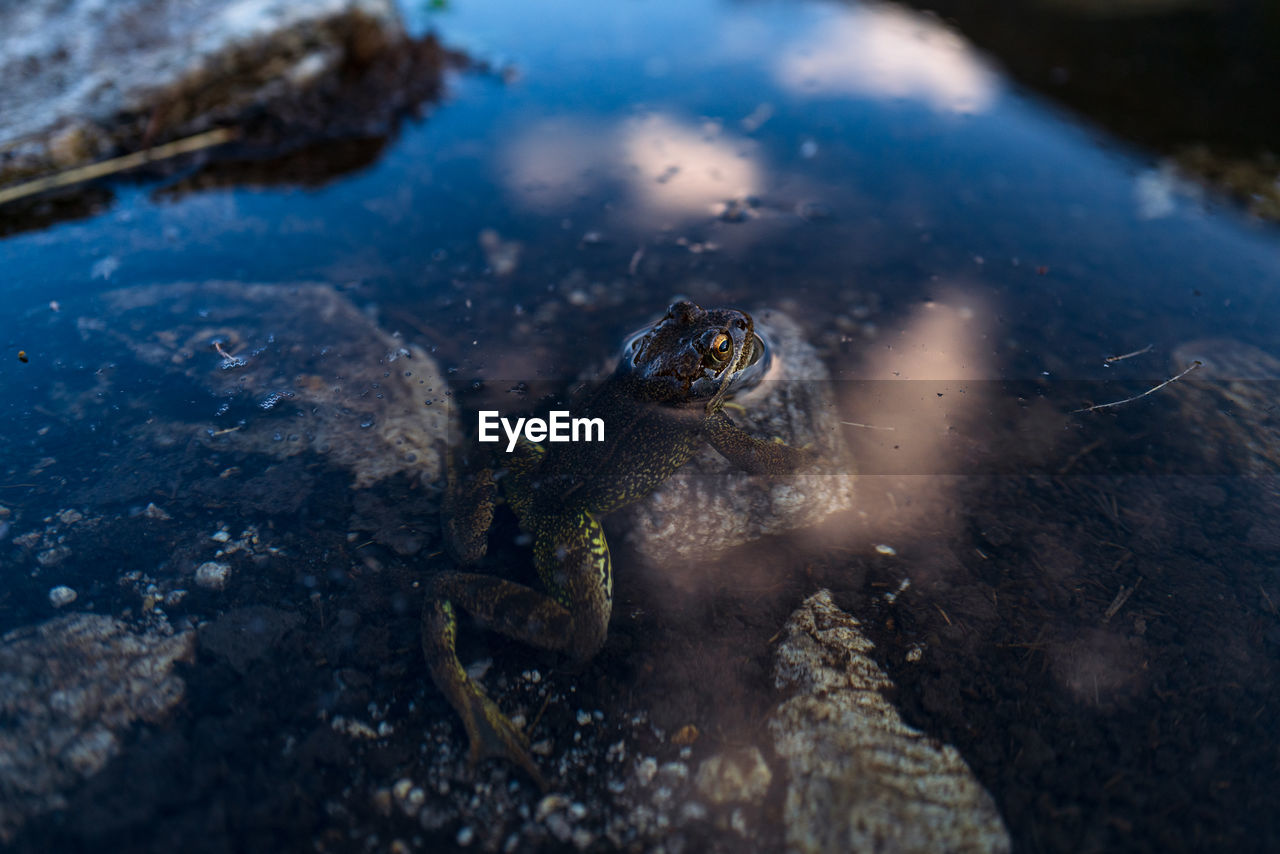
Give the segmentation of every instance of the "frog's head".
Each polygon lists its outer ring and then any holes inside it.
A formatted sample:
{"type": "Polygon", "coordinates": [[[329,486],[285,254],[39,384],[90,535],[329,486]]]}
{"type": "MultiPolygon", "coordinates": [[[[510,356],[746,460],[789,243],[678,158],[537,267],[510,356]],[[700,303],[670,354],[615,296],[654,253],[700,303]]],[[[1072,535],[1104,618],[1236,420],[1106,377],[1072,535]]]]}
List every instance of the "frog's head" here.
{"type": "Polygon", "coordinates": [[[752,319],[747,313],[732,309],[705,310],[690,301],[680,301],[671,305],[663,318],[627,339],[617,371],[618,376],[628,379],[644,398],[671,404],[705,403],[708,414],[718,410],[734,384],[746,369],[758,364],[766,352],[764,343],[755,332],[752,319]]]}

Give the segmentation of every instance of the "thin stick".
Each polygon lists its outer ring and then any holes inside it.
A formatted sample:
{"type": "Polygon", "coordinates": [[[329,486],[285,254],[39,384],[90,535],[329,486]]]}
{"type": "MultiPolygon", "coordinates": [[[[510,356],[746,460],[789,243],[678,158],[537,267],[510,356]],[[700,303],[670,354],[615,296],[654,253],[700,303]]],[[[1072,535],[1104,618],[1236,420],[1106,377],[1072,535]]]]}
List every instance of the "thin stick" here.
{"type": "Polygon", "coordinates": [[[1154,346],[1150,344],[1139,350],[1131,352],[1126,354],[1109,356],[1104,359],[1104,364],[1110,364],[1144,354],[1152,350],[1154,346]]]}
{"type": "Polygon", "coordinates": [[[1143,578],[1140,576],[1137,582],[1132,589],[1122,585],[1119,592],[1105,612],[1104,611],[1103,623],[1107,623],[1119,611],[1132,595],[1141,585],[1143,578]]]}
{"type": "Polygon", "coordinates": [[[850,426],[858,427],[867,429],[889,431],[893,431],[896,429],[890,426],[888,427],[871,425],[847,421],[840,421],[839,423],[850,426]]]}
{"type": "Polygon", "coordinates": [[[1140,394],[1121,400],[1102,404],[1098,404],[1075,410],[1070,414],[1075,414],[1094,411],[1106,408],[1117,406],[1135,401],[1161,390],[1166,386],[1180,379],[1192,371],[1202,366],[1202,361],[1195,360],[1192,365],[1180,373],[1166,380],[1154,387],[1140,394]]]}
{"type": "Polygon", "coordinates": [[[77,167],[6,188],[0,190],[0,205],[58,188],[64,187],[127,171],[144,165],[223,144],[237,138],[240,132],[234,128],[218,128],[213,130],[144,150],[108,160],[77,167]]]}

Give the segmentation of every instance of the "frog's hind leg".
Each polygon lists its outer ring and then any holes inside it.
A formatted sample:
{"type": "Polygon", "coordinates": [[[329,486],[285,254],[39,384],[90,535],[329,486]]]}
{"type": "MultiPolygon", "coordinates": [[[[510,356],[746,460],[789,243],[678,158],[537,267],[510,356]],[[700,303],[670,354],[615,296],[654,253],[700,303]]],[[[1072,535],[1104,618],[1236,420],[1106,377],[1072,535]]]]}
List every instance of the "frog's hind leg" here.
{"type": "Polygon", "coordinates": [[[580,661],[590,658],[604,644],[611,607],[611,573],[607,544],[598,521],[588,512],[577,515],[529,520],[536,536],[535,557],[540,576],[552,595],[495,576],[457,572],[444,572],[433,578],[423,610],[423,650],[434,680],[463,720],[470,742],[470,760],[473,765],[488,757],[505,758],[524,769],[545,790],[546,784],[528,753],[526,737],[468,675],[456,656],[457,609],[465,610],[488,628],[530,645],[565,653],[580,661]]]}
{"type": "Polygon", "coordinates": [[[469,761],[473,767],[485,758],[505,758],[525,770],[544,791],[548,786],[528,753],[528,739],[468,675],[456,656],[457,609],[468,611],[489,628],[535,646],[567,651],[572,619],[566,608],[538,591],[492,576],[472,573],[446,572],[434,577],[422,616],[422,646],[433,678],[462,719],[470,741],[469,761]]]}

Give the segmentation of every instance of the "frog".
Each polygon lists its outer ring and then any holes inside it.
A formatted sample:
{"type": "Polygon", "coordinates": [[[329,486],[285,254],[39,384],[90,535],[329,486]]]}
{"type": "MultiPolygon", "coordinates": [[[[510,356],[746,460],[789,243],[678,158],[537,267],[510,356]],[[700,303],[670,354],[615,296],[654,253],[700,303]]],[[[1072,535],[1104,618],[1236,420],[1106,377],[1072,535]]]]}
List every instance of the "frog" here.
{"type": "Polygon", "coordinates": [[[460,568],[478,562],[487,552],[487,535],[500,499],[513,510],[523,532],[531,541],[540,589],[494,575],[457,568],[438,572],[428,581],[421,621],[422,646],[432,679],[462,720],[469,740],[469,764],[473,770],[486,758],[506,759],[524,771],[545,791],[548,784],[530,755],[528,738],[467,672],[455,653],[460,611],[468,613],[483,627],[532,646],[565,654],[578,667],[591,659],[605,644],[613,603],[612,565],[601,517],[645,498],[708,444],[738,467],[751,474],[780,475],[798,472],[818,462],[815,450],[748,434],[731,420],[735,384],[768,357],[749,313],[731,308],[704,309],[688,299],[671,303],[665,315],[627,340],[613,373],[574,402],[575,414],[604,420],[604,441],[546,444],[521,439],[511,451],[495,451],[476,470],[461,474],[457,463],[450,463],[442,516],[445,548],[460,568]]]}

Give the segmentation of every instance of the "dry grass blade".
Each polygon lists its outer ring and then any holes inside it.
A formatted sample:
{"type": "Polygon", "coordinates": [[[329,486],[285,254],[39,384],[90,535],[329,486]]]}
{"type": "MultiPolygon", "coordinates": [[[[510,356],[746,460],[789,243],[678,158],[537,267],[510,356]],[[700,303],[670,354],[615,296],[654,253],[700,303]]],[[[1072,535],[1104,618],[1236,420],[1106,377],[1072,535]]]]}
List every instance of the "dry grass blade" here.
{"type": "Polygon", "coordinates": [[[74,168],[5,188],[0,189],[0,205],[9,203],[55,189],[66,187],[130,170],[144,165],[223,144],[237,139],[239,132],[234,128],[218,128],[213,130],[112,159],[74,168]]]}

